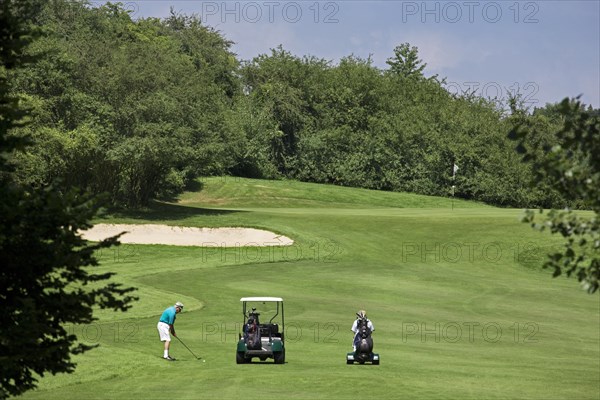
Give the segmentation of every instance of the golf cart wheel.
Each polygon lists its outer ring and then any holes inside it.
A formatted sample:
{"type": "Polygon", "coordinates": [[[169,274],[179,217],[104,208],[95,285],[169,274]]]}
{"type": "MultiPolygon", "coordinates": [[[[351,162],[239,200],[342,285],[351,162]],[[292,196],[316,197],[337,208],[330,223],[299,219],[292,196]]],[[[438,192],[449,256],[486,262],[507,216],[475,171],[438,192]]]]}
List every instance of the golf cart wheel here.
{"type": "Polygon", "coordinates": [[[247,363],[244,352],[236,352],[236,363],[238,364],[242,364],[247,363]]]}
{"type": "Polygon", "coordinates": [[[347,361],[347,365],[352,365],[355,363],[351,360],[347,360],[346,363],[347,361]]]}
{"type": "Polygon", "coordinates": [[[275,364],[284,364],[285,362],[285,348],[284,350],[276,352],[273,353],[274,361],[275,364]]]}
{"type": "Polygon", "coordinates": [[[380,361],[379,360],[375,360],[371,363],[374,365],[379,365],[380,363],[380,361]]]}

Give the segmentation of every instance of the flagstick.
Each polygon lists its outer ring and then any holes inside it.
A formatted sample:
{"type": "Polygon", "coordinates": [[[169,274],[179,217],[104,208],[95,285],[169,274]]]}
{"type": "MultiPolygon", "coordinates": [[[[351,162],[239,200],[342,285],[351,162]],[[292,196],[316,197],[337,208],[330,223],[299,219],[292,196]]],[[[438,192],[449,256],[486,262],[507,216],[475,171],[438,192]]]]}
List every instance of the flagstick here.
{"type": "Polygon", "coordinates": [[[451,209],[453,210],[454,197],[455,191],[455,177],[456,173],[458,170],[459,169],[456,163],[454,161],[453,165],[452,178],[452,192],[451,209]]]}

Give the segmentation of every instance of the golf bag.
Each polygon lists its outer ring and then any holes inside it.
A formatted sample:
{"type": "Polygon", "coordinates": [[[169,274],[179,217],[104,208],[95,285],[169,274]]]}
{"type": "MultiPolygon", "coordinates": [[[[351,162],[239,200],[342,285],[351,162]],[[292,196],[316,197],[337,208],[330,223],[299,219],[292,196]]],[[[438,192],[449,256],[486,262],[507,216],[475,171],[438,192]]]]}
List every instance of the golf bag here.
{"type": "Polygon", "coordinates": [[[358,320],[357,326],[358,330],[355,336],[354,340],[355,352],[355,357],[358,359],[370,359],[373,351],[373,341],[371,335],[371,330],[368,325],[368,321],[365,317],[358,320]]]}
{"type": "Polygon", "coordinates": [[[259,314],[252,311],[249,315],[247,323],[244,326],[244,339],[246,343],[247,349],[252,350],[259,350],[262,348],[258,316],[259,314]]]}

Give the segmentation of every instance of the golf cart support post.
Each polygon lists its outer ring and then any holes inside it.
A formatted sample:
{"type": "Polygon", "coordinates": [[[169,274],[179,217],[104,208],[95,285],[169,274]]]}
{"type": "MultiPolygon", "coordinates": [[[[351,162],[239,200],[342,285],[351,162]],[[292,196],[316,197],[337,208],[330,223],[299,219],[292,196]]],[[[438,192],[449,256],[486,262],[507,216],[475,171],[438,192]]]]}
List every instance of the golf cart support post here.
{"type": "Polygon", "coordinates": [[[283,364],[285,360],[284,331],[285,332],[283,299],[278,297],[244,297],[239,300],[242,302],[243,324],[243,332],[240,333],[236,351],[236,364],[242,364],[251,362],[254,357],[264,361],[268,358],[272,358],[276,364],[283,364]],[[266,311],[265,303],[274,303],[275,309],[266,311]]]}

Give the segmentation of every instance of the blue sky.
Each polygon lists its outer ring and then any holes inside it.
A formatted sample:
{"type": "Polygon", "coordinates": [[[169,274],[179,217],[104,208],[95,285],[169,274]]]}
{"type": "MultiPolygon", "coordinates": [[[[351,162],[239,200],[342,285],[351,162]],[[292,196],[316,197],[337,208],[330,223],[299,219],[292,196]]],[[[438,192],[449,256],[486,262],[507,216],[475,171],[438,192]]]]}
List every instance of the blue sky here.
{"type": "Polygon", "coordinates": [[[547,102],[556,102],[567,96],[581,95],[585,103],[600,108],[600,0],[580,1],[344,1],[282,1],[276,0],[254,1],[139,0],[123,2],[135,17],[167,17],[172,6],[179,13],[199,15],[204,23],[220,31],[226,38],[235,42],[232,50],[242,59],[250,59],[279,45],[298,56],[311,55],[336,62],[342,57],[352,54],[365,58],[371,56],[376,66],[386,69],[385,61],[392,56],[394,47],[405,42],[418,47],[420,56],[427,65],[425,75],[439,74],[448,81],[448,90],[456,92],[472,89],[481,95],[506,99],[508,92],[520,91],[528,106],[542,106],[547,102]]]}

